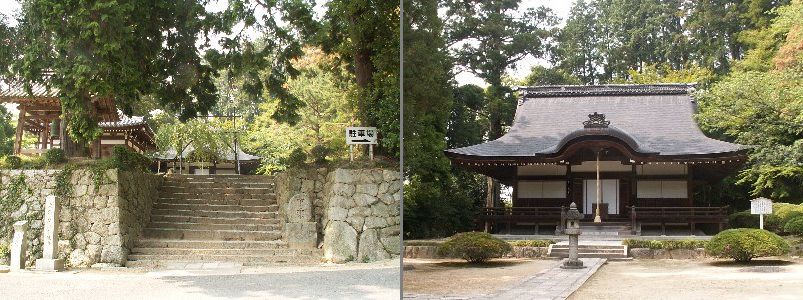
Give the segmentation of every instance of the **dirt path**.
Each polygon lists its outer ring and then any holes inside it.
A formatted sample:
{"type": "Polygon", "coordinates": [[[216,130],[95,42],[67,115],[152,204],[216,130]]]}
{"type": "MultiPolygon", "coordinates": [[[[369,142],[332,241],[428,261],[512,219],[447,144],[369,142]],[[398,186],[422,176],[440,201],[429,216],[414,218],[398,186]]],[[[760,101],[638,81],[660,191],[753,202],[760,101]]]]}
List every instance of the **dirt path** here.
{"type": "Polygon", "coordinates": [[[470,265],[461,260],[427,259],[404,259],[404,294],[422,294],[452,296],[472,296],[487,295],[521,281],[528,277],[546,269],[553,264],[559,263],[557,260],[498,259],[483,265],[470,265]]]}
{"type": "Polygon", "coordinates": [[[604,266],[568,299],[723,299],[803,299],[803,260],[788,261],[766,260],[755,261],[749,265],[740,265],[723,261],[661,260],[637,260],[624,262],[610,262],[604,266]]]}

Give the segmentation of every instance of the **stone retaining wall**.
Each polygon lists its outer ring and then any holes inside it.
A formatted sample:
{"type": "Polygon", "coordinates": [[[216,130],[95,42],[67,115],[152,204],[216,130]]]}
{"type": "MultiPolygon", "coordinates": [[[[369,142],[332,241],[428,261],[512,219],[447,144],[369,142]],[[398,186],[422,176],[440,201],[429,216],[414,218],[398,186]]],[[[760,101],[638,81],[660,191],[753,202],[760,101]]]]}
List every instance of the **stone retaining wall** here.
{"type": "MultiPolygon", "coordinates": [[[[162,177],[148,174],[123,172],[108,170],[96,180],[89,170],[74,170],[69,182],[73,191],[66,197],[57,198],[61,206],[58,250],[58,257],[64,259],[69,267],[87,267],[97,263],[105,263],[123,265],[137,238],[148,221],[153,202],[158,198],[158,189],[162,181],[162,177]]],[[[46,195],[56,195],[56,178],[61,170],[12,170],[0,172],[0,177],[4,188],[0,195],[6,195],[6,185],[14,175],[24,174],[27,188],[22,197],[23,202],[18,209],[7,211],[0,211],[0,241],[9,243],[14,230],[10,225],[19,220],[29,220],[27,265],[32,265],[36,258],[41,258],[43,208],[46,195]]]]}
{"type": "Polygon", "coordinates": [[[638,259],[698,259],[706,257],[705,250],[704,248],[690,249],[675,249],[671,250],[661,249],[637,248],[628,249],[629,256],[638,259]]]}
{"type": "Polygon", "coordinates": [[[339,263],[354,260],[364,262],[384,259],[399,255],[400,241],[400,227],[401,179],[398,170],[374,169],[348,169],[340,168],[332,170],[322,168],[316,170],[304,171],[292,170],[281,173],[276,177],[277,197],[281,213],[286,222],[284,237],[293,248],[308,248],[313,240],[317,241],[317,246],[324,249],[325,260],[339,263]]]}

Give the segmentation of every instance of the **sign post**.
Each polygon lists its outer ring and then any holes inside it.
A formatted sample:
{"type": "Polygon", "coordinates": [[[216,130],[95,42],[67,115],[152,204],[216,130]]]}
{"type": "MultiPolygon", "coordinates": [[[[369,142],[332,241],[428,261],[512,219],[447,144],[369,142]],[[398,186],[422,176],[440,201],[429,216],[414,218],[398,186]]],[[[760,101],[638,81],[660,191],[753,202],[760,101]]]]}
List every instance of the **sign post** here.
{"type": "Polygon", "coordinates": [[[758,214],[760,223],[760,229],[764,229],[764,225],[763,214],[772,214],[772,200],[762,197],[755,199],[751,200],[751,214],[758,214]]]}
{"type": "Polygon", "coordinates": [[[349,146],[350,161],[353,161],[353,145],[358,145],[365,144],[369,145],[369,156],[370,160],[373,160],[373,145],[377,144],[378,140],[376,127],[346,127],[346,142],[349,146]]]}

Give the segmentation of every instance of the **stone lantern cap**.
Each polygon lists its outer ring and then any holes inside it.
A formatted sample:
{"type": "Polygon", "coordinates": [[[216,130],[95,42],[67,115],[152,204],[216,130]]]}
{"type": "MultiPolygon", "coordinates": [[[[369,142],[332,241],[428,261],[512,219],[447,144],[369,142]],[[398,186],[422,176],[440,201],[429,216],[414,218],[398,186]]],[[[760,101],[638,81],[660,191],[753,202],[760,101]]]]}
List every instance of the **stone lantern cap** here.
{"type": "Polygon", "coordinates": [[[574,202],[572,202],[569,207],[566,217],[567,220],[578,220],[582,219],[583,215],[578,211],[577,206],[574,202]]]}

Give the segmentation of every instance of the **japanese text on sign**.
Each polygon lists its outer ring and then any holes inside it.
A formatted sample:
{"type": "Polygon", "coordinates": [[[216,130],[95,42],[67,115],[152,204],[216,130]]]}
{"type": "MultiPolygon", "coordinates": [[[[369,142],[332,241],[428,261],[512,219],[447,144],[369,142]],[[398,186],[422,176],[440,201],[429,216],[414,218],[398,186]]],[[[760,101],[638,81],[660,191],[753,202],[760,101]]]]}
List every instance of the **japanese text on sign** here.
{"type": "Polygon", "coordinates": [[[346,127],[346,144],[377,144],[377,131],[376,127],[346,127]]]}

